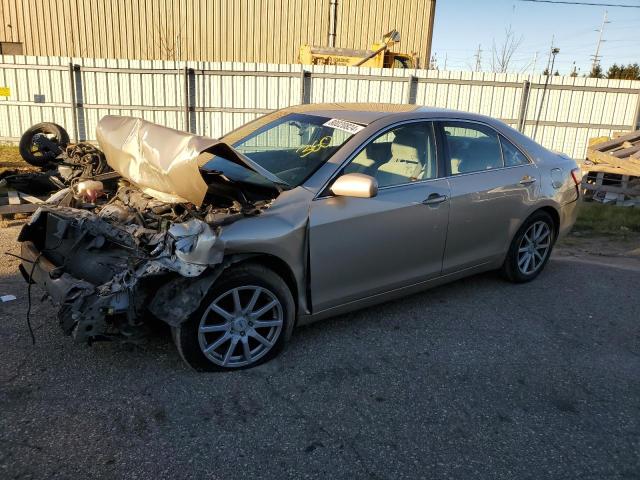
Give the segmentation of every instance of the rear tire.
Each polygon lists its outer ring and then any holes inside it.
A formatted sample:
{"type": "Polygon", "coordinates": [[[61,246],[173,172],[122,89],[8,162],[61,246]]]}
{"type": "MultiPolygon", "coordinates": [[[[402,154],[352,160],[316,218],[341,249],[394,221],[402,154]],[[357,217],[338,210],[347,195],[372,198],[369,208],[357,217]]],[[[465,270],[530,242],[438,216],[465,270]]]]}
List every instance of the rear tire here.
{"type": "Polygon", "coordinates": [[[537,211],[526,220],[517,232],[513,239],[502,267],[501,272],[505,278],[514,283],[522,283],[532,281],[541,273],[549,259],[555,242],[557,233],[555,225],[550,215],[543,211],[537,211]]]}
{"type": "Polygon", "coordinates": [[[295,319],[295,304],[290,289],[281,277],[267,268],[257,264],[248,263],[231,267],[222,274],[205,297],[200,306],[183,324],[172,329],[173,339],[183,360],[197,371],[227,371],[254,367],[271,359],[284,349],[291,336],[295,319]]]}

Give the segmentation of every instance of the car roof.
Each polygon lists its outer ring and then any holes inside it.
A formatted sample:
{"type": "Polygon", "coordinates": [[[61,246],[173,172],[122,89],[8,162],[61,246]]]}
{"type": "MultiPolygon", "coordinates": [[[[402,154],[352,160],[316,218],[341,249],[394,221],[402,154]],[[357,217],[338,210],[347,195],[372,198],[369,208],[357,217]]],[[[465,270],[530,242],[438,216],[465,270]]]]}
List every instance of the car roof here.
{"type": "Polygon", "coordinates": [[[473,113],[409,104],[375,103],[319,103],[298,105],[285,108],[279,111],[280,115],[291,113],[299,113],[339,119],[366,125],[383,118],[409,114],[414,113],[421,117],[433,115],[461,119],[481,119],[493,123],[494,119],[473,113]]]}
{"type": "Polygon", "coordinates": [[[381,118],[410,112],[418,110],[420,107],[416,105],[383,103],[319,103],[315,104],[306,104],[289,107],[282,110],[282,112],[291,113],[300,113],[325,117],[336,118],[356,123],[365,124],[369,124],[381,118]]]}

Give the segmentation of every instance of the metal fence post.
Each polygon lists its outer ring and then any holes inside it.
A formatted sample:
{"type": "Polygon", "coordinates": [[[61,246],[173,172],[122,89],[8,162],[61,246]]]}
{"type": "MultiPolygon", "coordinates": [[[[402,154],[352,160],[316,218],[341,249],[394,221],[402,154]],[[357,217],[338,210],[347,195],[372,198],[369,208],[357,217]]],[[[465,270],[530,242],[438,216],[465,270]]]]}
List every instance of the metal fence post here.
{"type": "Polygon", "coordinates": [[[197,133],[197,118],[196,114],[197,98],[196,77],[194,68],[188,68],[186,77],[187,89],[187,100],[186,104],[188,108],[187,110],[188,118],[188,127],[187,131],[191,133],[197,133]]]}
{"type": "Polygon", "coordinates": [[[521,99],[518,118],[517,121],[517,131],[524,132],[526,121],[526,117],[528,106],[529,97],[530,91],[530,83],[528,80],[524,80],[522,88],[521,99]]]}
{"type": "Polygon", "coordinates": [[[306,104],[310,103],[311,97],[310,87],[311,79],[311,72],[303,69],[301,72],[301,77],[300,104],[306,104]]]}
{"type": "Polygon", "coordinates": [[[69,64],[69,78],[70,100],[70,104],[72,113],[73,141],[78,143],[78,127],[77,106],[76,97],[75,74],[75,66],[71,61],[69,64]]]}
{"type": "Polygon", "coordinates": [[[189,68],[185,66],[182,73],[184,78],[183,87],[183,99],[184,103],[183,120],[183,127],[184,131],[189,132],[190,130],[190,120],[189,116],[190,112],[190,99],[189,76],[189,68]]]}
{"type": "Polygon", "coordinates": [[[411,104],[415,104],[417,96],[418,78],[412,74],[407,77],[408,87],[406,101],[406,103],[411,104]]]}

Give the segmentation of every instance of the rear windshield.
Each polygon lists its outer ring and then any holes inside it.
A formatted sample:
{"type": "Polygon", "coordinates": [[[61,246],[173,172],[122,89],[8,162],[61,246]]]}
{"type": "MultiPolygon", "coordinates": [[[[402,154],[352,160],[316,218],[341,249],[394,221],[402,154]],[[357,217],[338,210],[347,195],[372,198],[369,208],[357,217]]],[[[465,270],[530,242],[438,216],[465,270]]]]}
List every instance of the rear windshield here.
{"type": "MultiPolygon", "coordinates": [[[[251,123],[227,136],[225,140],[233,142],[233,147],[292,187],[300,185],[308,178],[336,152],[347,140],[363,127],[349,122],[318,116],[292,113],[282,116],[255,129],[250,129],[251,123]]],[[[219,157],[215,157],[202,167],[206,170],[214,170],[221,171],[231,177],[237,177],[239,166],[235,165],[232,172],[230,162],[219,157]]]]}

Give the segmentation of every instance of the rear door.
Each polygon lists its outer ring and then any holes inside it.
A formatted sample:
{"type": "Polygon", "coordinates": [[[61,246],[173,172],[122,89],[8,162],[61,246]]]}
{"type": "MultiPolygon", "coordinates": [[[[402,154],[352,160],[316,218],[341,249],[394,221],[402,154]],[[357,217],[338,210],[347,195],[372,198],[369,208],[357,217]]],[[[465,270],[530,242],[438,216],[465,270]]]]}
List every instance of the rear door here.
{"type": "Polygon", "coordinates": [[[440,275],[446,235],[449,209],[449,187],[446,178],[438,178],[438,171],[434,128],[432,122],[412,122],[386,131],[372,141],[376,148],[364,147],[343,171],[363,171],[379,179],[378,196],[371,198],[340,197],[325,193],[312,202],[310,214],[310,271],[313,308],[316,312],[366,297],[423,281],[440,275]]]}
{"type": "Polygon", "coordinates": [[[449,273],[492,261],[505,254],[511,240],[511,236],[526,216],[537,195],[538,189],[538,178],[537,167],[517,148],[503,136],[487,125],[475,122],[459,121],[443,121],[438,124],[445,151],[446,166],[451,190],[450,215],[447,242],[443,263],[443,273],[449,273]]]}

